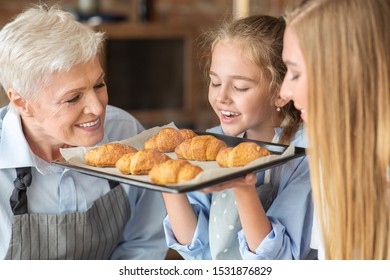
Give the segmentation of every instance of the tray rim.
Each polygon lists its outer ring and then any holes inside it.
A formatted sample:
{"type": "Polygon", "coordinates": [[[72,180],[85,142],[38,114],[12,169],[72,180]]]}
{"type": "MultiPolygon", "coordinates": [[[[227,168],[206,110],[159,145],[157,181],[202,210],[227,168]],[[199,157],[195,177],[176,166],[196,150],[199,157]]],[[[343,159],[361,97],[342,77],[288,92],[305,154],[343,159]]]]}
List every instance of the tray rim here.
{"type": "MultiPolygon", "coordinates": [[[[255,166],[245,170],[240,170],[221,177],[208,180],[208,181],[192,185],[176,185],[172,186],[168,185],[162,185],[135,179],[133,178],[126,178],[105,172],[104,171],[94,170],[80,166],[70,164],[64,159],[51,162],[51,164],[65,168],[74,170],[84,174],[122,183],[137,187],[148,189],[154,191],[173,193],[184,193],[198,190],[215,185],[244,176],[249,173],[263,171],[283,164],[298,157],[302,157],[306,155],[306,148],[297,146],[295,146],[293,155],[281,159],[277,159],[263,164],[255,166]]],[[[281,154],[290,146],[282,144],[261,141],[237,137],[214,133],[204,132],[200,132],[194,131],[199,135],[212,135],[225,141],[228,145],[232,146],[232,143],[249,142],[254,142],[265,148],[269,149],[274,154],[281,154]]]]}

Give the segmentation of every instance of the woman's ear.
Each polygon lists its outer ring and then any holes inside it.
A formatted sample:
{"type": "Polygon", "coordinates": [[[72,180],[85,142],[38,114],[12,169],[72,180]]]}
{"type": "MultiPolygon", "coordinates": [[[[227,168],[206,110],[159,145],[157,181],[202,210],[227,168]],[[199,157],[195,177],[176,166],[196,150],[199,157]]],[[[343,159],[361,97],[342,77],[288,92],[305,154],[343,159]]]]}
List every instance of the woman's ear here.
{"type": "Polygon", "coordinates": [[[8,97],[10,101],[13,105],[18,110],[21,115],[27,116],[31,116],[30,107],[27,100],[24,98],[12,88],[10,88],[7,92],[8,97]]]}
{"type": "Polygon", "coordinates": [[[284,99],[279,96],[275,101],[275,106],[279,108],[280,108],[286,105],[289,101],[284,99]]]}

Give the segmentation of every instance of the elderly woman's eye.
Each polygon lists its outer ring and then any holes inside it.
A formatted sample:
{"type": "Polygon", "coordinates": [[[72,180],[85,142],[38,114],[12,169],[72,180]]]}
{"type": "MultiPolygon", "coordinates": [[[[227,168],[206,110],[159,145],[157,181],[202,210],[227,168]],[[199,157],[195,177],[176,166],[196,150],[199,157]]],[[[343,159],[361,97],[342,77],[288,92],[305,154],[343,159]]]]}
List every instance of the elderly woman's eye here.
{"type": "Polygon", "coordinates": [[[80,95],[78,95],[73,98],[66,101],[68,103],[73,103],[77,102],[80,98],[80,95]]]}
{"type": "Polygon", "coordinates": [[[107,85],[103,82],[98,84],[93,88],[98,89],[105,87],[107,85]]]}

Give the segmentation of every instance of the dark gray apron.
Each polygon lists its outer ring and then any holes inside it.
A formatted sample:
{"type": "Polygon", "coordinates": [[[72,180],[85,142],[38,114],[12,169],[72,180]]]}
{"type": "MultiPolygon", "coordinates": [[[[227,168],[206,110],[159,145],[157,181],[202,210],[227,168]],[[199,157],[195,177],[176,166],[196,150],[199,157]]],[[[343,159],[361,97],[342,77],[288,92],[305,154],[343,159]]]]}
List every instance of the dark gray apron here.
{"type": "Polygon", "coordinates": [[[27,213],[27,201],[26,190],[31,182],[31,168],[17,168],[17,177],[14,182],[15,188],[10,200],[11,207],[14,214],[12,225],[12,235],[7,254],[5,259],[42,259],[46,260],[59,259],[109,259],[113,250],[119,242],[126,224],[130,216],[130,206],[127,196],[122,187],[115,187],[110,183],[112,189],[102,197],[95,201],[91,208],[84,212],[78,212],[62,214],[43,214],[27,213]]]}

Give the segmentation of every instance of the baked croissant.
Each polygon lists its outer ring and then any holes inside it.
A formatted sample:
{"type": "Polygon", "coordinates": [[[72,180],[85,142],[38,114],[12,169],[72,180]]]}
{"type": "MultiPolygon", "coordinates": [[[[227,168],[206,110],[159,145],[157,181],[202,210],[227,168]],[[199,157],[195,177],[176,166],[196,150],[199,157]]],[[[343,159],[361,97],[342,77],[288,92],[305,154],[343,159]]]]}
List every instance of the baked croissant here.
{"type": "Polygon", "coordinates": [[[219,153],[216,158],[217,163],[222,167],[238,167],[243,166],[254,160],[271,154],[271,152],[264,148],[253,142],[243,142],[234,147],[227,147],[222,149],[219,153]]]}
{"type": "Polygon", "coordinates": [[[212,161],[216,159],[218,153],[222,148],[227,147],[225,142],[211,135],[200,135],[184,141],[175,149],[176,156],[180,159],[194,160],[201,161],[212,161]]]}
{"type": "Polygon", "coordinates": [[[185,140],[196,136],[195,132],[189,129],[162,128],[159,133],[155,135],[146,141],[145,140],[144,147],[146,149],[156,149],[161,152],[173,152],[176,147],[185,140]]]}
{"type": "Polygon", "coordinates": [[[121,144],[122,143],[113,142],[111,143],[107,143],[91,149],[84,154],[84,159],[88,165],[100,167],[115,167],[116,161],[124,154],[137,151],[137,149],[133,147],[121,144]]]}
{"type": "Polygon", "coordinates": [[[182,182],[191,180],[197,176],[197,175],[203,171],[201,167],[194,165],[189,162],[185,160],[179,159],[170,159],[166,161],[153,167],[149,173],[149,177],[153,183],[164,185],[169,184],[174,184],[182,182]]]}
{"type": "Polygon", "coordinates": [[[171,158],[165,154],[153,149],[145,149],[137,152],[125,154],[116,162],[116,167],[122,174],[143,175],[147,175],[154,165],[159,164],[171,158]]]}

